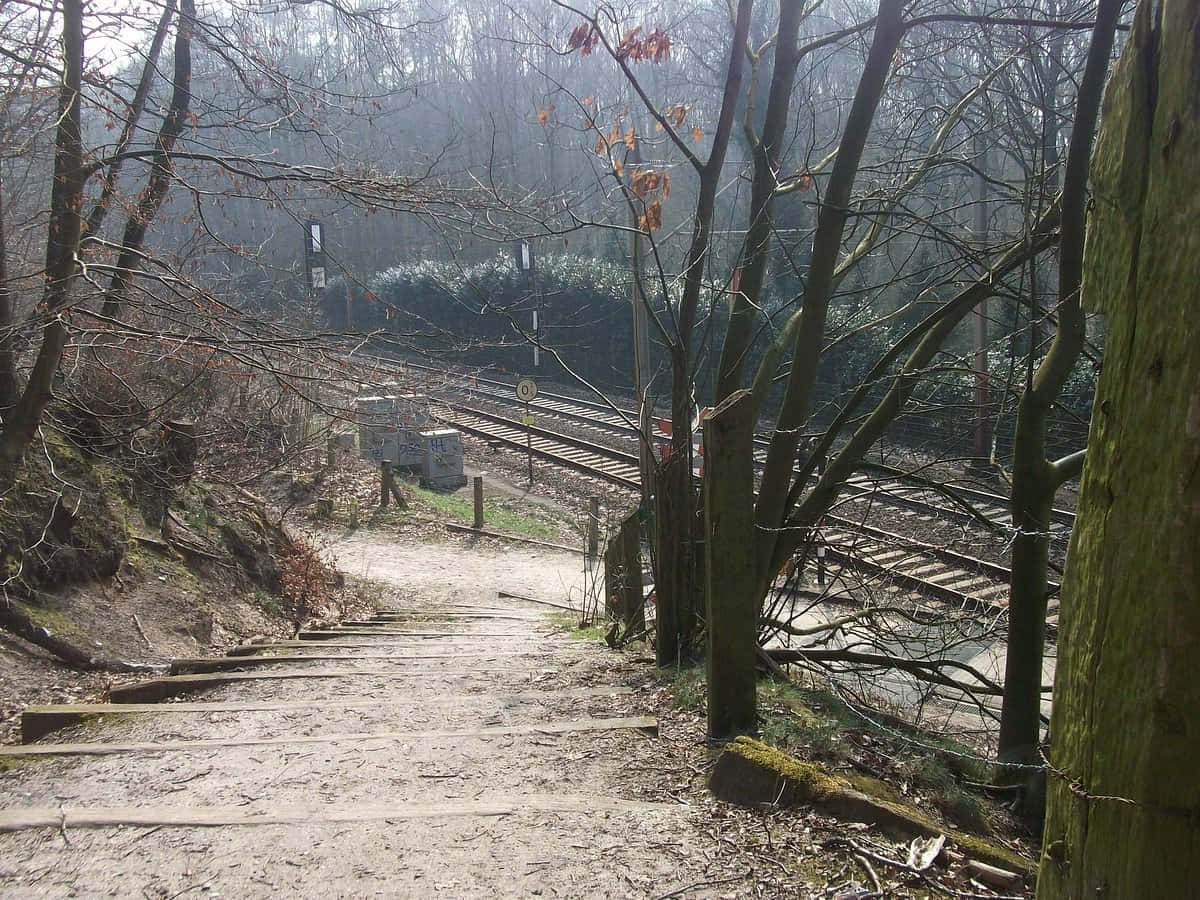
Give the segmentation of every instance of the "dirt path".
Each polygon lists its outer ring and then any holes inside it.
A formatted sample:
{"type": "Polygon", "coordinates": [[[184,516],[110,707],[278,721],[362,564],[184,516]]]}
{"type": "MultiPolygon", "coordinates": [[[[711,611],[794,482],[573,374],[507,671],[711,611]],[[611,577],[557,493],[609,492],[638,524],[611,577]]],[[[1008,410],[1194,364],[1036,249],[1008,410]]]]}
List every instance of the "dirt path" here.
{"type": "Polygon", "coordinates": [[[475,549],[451,543],[399,546],[374,534],[337,539],[332,548],[347,573],[396,582],[413,592],[412,618],[388,629],[427,632],[355,638],[373,647],[337,647],[339,641],[314,642],[314,650],[346,659],[272,665],[270,671],[335,668],[339,678],[241,682],[185,699],[204,702],[290,703],[290,708],[110,716],[45,740],[117,743],[381,734],[330,741],[175,749],[39,760],[0,775],[0,823],[46,822],[0,833],[0,892],[6,897],[490,897],[494,896],[625,897],[762,895],[750,881],[739,882],[720,861],[720,839],[707,831],[709,811],[664,792],[652,793],[628,772],[660,766],[654,782],[680,781],[667,764],[659,739],[627,728],[557,733],[553,724],[649,712],[644,669],[548,626],[545,607],[496,598],[499,590],[562,601],[577,595],[583,567],[578,556],[528,549],[475,549]],[[84,817],[131,824],[86,827],[84,817]],[[362,652],[389,659],[355,659],[362,652]]]}

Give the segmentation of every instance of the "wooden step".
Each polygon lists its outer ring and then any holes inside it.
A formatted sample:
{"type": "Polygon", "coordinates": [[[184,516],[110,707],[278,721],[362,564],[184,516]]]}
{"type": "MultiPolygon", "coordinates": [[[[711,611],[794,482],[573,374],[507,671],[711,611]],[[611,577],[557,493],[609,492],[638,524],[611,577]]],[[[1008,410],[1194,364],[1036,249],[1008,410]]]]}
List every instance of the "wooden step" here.
{"type": "MultiPolygon", "coordinates": [[[[436,639],[422,638],[408,644],[397,640],[339,640],[335,646],[340,649],[378,649],[382,648],[439,650],[444,652],[477,650],[481,647],[488,647],[499,642],[501,637],[514,639],[524,642],[531,642],[540,636],[517,632],[500,636],[482,636],[473,632],[455,632],[437,636],[441,638],[460,638],[456,643],[443,643],[436,639]]],[[[305,650],[322,651],[326,648],[323,642],[310,640],[287,640],[262,643],[236,645],[226,650],[226,657],[256,655],[266,650],[305,650]]]]}
{"type": "Polygon", "coordinates": [[[484,619],[490,619],[529,622],[541,622],[543,617],[539,615],[527,616],[514,615],[506,612],[480,612],[476,613],[432,611],[428,613],[414,613],[384,620],[348,620],[339,627],[355,628],[384,626],[406,622],[427,622],[484,619]]]}
{"type": "Polygon", "coordinates": [[[575,814],[591,817],[598,812],[622,813],[659,811],[668,814],[677,814],[679,805],[620,799],[604,795],[555,794],[542,796],[528,795],[419,803],[357,804],[345,806],[284,806],[252,807],[242,806],[184,807],[178,804],[166,807],[134,806],[87,808],[54,807],[36,808],[8,808],[0,811],[0,832],[47,828],[66,833],[69,829],[129,827],[151,828],[170,827],[298,826],[305,828],[319,824],[356,823],[462,817],[543,816],[550,813],[575,814]]]}
{"type": "Polygon", "coordinates": [[[459,661],[499,659],[534,655],[540,652],[535,649],[527,651],[493,651],[483,650],[472,653],[438,653],[404,654],[357,653],[344,655],[328,654],[269,654],[198,658],[183,658],[173,659],[170,664],[170,675],[177,675],[216,672],[259,665],[339,661],[346,662],[387,660],[398,663],[405,663],[438,660],[459,661]]]}
{"type": "MultiPolygon", "coordinates": [[[[307,641],[316,640],[333,640],[345,637],[375,637],[379,636],[394,637],[402,637],[418,635],[422,633],[403,630],[393,630],[382,628],[362,628],[358,629],[342,628],[323,630],[307,630],[299,632],[298,639],[307,641]]],[[[509,637],[516,635],[524,635],[536,632],[528,632],[514,631],[498,633],[462,632],[446,633],[456,637],[470,636],[509,637]]]]}
{"type": "MultiPolygon", "coordinates": [[[[171,676],[116,686],[109,689],[109,700],[114,703],[129,703],[152,702],[188,693],[241,681],[308,678],[320,679],[371,676],[395,678],[412,678],[414,673],[394,668],[388,669],[306,669],[282,672],[224,672],[171,676]]],[[[512,672],[512,669],[476,669],[456,671],[441,671],[436,674],[440,677],[512,672]]]]}
{"type": "MultiPolygon", "coordinates": [[[[384,700],[374,699],[342,700],[317,699],[294,701],[243,702],[104,703],[54,704],[28,707],[22,714],[22,742],[29,743],[55,731],[96,717],[151,714],[193,714],[291,711],[385,709],[414,705],[427,707],[440,705],[438,700],[406,698],[384,700]]],[[[469,695],[468,699],[473,697],[498,703],[541,703],[559,698],[582,699],[631,694],[632,688],[622,685],[601,686],[509,693],[469,695]]],[[[448,706],[464,702],[460,696],[448,696],[439,701],[448,706]]]]}
{"type": "Polygon", "coordinates": [[[239,747],[266,747],[375,741],[399,742],[447,738],[478,738],[496,736],[548,735],[632,729],[658,737],[658,722],[656,718],[643,716],[590,719],[462,729],[392,732],[366,732],[320,735],[295,735],[275,737],[238,737],[157,742],[108,743],[104,742],[6,746],[0,748],[0,758],[76,756],[101,756],[130,754],[176,752],[239,747]]]}

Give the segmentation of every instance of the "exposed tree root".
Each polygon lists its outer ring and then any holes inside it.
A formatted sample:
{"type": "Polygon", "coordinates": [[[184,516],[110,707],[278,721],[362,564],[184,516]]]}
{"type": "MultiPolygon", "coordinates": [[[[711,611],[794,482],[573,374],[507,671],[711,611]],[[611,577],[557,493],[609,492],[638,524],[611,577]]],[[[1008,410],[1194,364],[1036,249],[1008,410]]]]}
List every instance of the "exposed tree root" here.
{"type": "Polygon", "coordinates": [[[35,621],[9,601],[0,601],[0,627],[24,640],[48,651],[61,661],[75,670],[87,672],[136,673],[164,671],[166,667],[160,665],[132,663],[122,660],[96,656],[60,637],[35,621]]]}

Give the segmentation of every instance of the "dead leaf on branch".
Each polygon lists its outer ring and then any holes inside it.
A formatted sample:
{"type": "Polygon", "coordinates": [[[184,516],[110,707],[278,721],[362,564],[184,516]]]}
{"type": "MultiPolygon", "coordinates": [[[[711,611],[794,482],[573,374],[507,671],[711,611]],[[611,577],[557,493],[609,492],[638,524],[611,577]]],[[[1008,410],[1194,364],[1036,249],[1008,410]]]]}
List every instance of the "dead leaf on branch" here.
{"type": "Polygon", "coordinates": [[[681,127],[687,115],[691,108],[691,104],[676,104],[667,108],[664,114],[664,118],[672,124],[676,128],[681,127]]]}
{"type": "Polygon", "coordinates": [[[619,60],[644,61],[659,63],[669,59],[671,42],[669,36],[659,28],[642,38],[638,37],[643,29],[639,27],[626,34],[617,48],[616,55],[619,60]]]}
{"type": "Polygon", "coordinates": [[[599,32],[593,24],[585,23],[574,29],[568,39],[568,50],[579,50],[583,57],[591,54],[599,40],[599,32]]]}
{"type": "Polygon", "coordinates": [[[644,231],[649,232],[662,228],[662,204],[661,200],[655,200],[647,206],[644,214],[640,217],[639,222],[640,226],[644,231]]]}

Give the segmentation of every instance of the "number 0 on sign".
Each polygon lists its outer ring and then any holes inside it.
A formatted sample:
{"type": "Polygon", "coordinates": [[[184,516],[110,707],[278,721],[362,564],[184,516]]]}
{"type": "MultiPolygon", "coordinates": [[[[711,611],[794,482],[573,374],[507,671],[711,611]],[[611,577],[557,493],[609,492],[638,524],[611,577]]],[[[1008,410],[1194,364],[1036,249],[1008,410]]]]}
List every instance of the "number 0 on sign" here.
{"type": "Polygon", "coordinates": [[[519,399],[527,403],[533,400],[537,395],[537,386],[533,379],[525,378],[517,382],[516,393],[519,399]]]}

